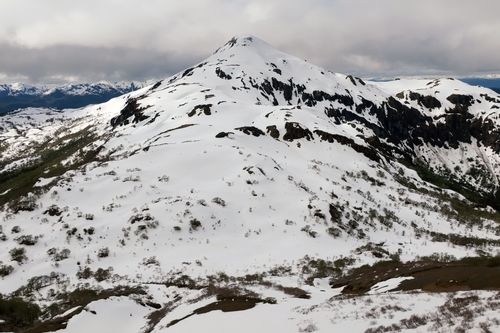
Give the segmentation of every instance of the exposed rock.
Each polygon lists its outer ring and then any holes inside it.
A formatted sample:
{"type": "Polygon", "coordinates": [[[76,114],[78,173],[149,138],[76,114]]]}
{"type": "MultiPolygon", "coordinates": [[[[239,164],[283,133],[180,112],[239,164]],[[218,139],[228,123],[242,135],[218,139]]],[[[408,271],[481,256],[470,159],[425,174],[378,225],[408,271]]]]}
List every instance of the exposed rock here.
{"type": "Polygon", "coordinates": [[[142,113],[148,107],[140,107],[137,101],[137,98],[129,98],[124,108],[120,111],[120,115],[112,118],[110,122],[113,129],[119,126],[126,125],[130,123],[129,118],[133,117],[132,123],[137,123],[146,119],[150,118],[142,113]]]}
{"type": "Polygon", "coordinates": [[[279,139],[280,134],[278,129],[277,129],[276,125],[271,125],[266,127],[267,133],[272,137],[276,139],[279,139]]]}
{"type": "Polygon", "coordinates": [[[221,67],[217,67],[215,71],[216,74],[219,78],[228,80],[232,79],[231,75],[227,74],[221,69],[219,68],[221,67]]]}
{"type": "Polygon", "coordinates": [[[235,130],[239,130],[248,135],[252,135],[257,137],[265,134],[263,131],[253,126],[245,126],[243,127],[235,128],[235,130]]]}
{"type": "Polygon", "coordinates": [[[428,95],[424,96],[418,93],[410,91],[409,96],[410,100],[417,101],[419,105],[423,106],[428,109],[439,108],[441,107],[441,104],[439,100],[432,96],[428,95]]]}
{"type": "Polygon", "coordinates": [[[201,115],[202,113],[206,115],[211,115],[211,110],[212,104],[204,104],[202,105],[198,105],[193,108],[188,114],[189,117],[191,117],[195,115],[201,115]]]}
{"type": "Polygon", "coordinates": [[[313,135],[309,129],[305,128],[302,127],[299,123],[295,122],[286,122],[285,124],[285,128],[286,132],[282,138],[286,141],[292,141],[298,139],[306,138],[307,140],[311,140],[313,139],[313,135]]]}

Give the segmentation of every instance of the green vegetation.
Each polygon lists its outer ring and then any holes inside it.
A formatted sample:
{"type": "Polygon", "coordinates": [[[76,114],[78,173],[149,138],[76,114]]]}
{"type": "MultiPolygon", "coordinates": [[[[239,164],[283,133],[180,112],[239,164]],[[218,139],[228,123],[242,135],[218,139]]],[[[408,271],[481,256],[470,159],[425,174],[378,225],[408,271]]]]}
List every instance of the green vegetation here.
{"type": "Polygon", "coordinates": [[[53,177],[62,175],[66,171],[79,167],[94,160],[99,152],[100,148],[84,152],[83,149],[96,140],[95,134],[91,132],[89,127],[78,132],[60,137],[49,143],[47,142],[35,148],[35,152],[30,152],[30,156],[39,156],[36,160],[19,168],[0,174],[0,193],[9,191],[0,197],[0,206],[9,203],[14,212],[25,209],[30,211],[30,206],[26,207],[20,202],[21,198],[29,193],[40,194],[44,189],[33,187],[40,177],[53,177]],[[64,165],[60,162],[77,153],[79,158],[73,163],[64,165]]]}
{"type": "Polygon", "coordinates": [[[27,327],[31,325],[38,319],[41,314],[40,308],[35,304],[27,302],[22,299],[17,297],[11,298],[4,298],[0,294],[0,318],[6,322],[0,325],[0,330],[3,331],[3,327],[8,328],[23,328],[27,327]]]}
{"type": "Polygon", "coordinates": [[[489,246],[487,245],[494,246],[500,246],[500,240],[464,236],[456,234],[447,234],[431,231],[423,230],[419,230],[431,236],[433,241],[438,242],[449,242],[455,245],[467,247],[474,247],[489,246]]]}
{"type": "Polygon", "coordinates": [[[423,179],[443,188],[449,188],[465,196],[470,202],[467,201],[439,189],[433,190],[429,190],[421,186],[417,186],[406,178],[400,175],[396,175],[395,178],[399,183],[408,188],[420,193],[431,196],[437,199],[441,202],[440,209],[441,213],[462,223],[471,224],[480,224],[482,219],[487,219],[500,224],[500,211],[498,205],[500,205],[500,201],[493,205],[489,200],[495,199],[493,195],[487,198],[475,193],[466,196],[464,192],[450,186],[446,186],[447,180],[443,177],[434,174],[428,169],[422,168],[419,170],[427,170],[424,177],[418,172],[423,179]],[[489,205],[497,210],[492,212],[480,207],[489,205]],[[431,173],[435,176],[430,177],[431,173]]]}
{"type": "MultiPolygon", "coordinates": [[[[403,165],[416,171],[420,178],[435,185],[440,188],[449,189],[461,194],[470,201],[479,205],[484,206],[488,205],[494,208],[498,213],[500,210],[500,201],[497,194],[493,193],[486,193],[482,194],[471,186],[463,182],[459,182],[453,179],[449,171],[448,172],[444,171],[440,174],[436,173],[420,161],[412,162],[408,158],[399,160],[403,165]]],[[[405,185],[416,190],[421,190],[414,185],[406,181],[403,185],[405,185]]]]}

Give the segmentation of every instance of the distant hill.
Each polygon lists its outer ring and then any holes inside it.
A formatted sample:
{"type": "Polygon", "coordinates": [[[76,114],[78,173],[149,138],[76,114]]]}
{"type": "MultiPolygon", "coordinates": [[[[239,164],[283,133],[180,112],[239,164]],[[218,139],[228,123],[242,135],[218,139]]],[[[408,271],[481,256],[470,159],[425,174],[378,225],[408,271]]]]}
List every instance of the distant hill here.
{"type": "Polygon", "coordinates": [[[43,86],[35,86],[17,83],[11,84],[0,84],[0,114],[29,107],[40,107],[60,109],[71,108],[77,108],[92,104],[96,104],[108,101],[110,99],[144,87],[142,83],[134,82],[121,82],[119,83],[90,83],[70,84],[53,87],[43,86]]]}

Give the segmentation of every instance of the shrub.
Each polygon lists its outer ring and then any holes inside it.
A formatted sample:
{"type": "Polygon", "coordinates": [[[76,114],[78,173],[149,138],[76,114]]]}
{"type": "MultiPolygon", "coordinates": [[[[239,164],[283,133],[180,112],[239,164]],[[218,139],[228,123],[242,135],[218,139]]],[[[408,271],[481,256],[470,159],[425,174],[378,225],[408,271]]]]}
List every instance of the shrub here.
{"type": "Polygon", "coordinates": [[[77,278],[80,279],[88,279],[93,276],[93,273],[90,267],[86,267],[83,269],[79,268],[81,269],[76,273],[77,278]]]}
{"type": "Polygon", "coordinates": [[[25,253],[27,253],[26,252],[24,248],[18,247],[20,248],[14,248],[9,251],[10,256],[12,261],[16,261],[18,264],[22,264],[24,262],[28,259],[25,253]]]}
{"type": "Polygon", "coordinates": [[[50,216],[60,216],[62,214],[62,210],[56,205],[51,205],[48,209],[43,212],[43,214],[48,214],[50,216]]]}
{"type": "Polygon", "coordinates": [[[4,298],[0,295],[0,313],[1,317],[5,320],[5,322],[15,327],[20,328],[29,326],[37,320],[41,313],[40,308],[35,304],[27,302],[17,297],[8,299],[4,298]]]}
{"type": "Polygon", "coordinates": [[[327,229],[327,233],[333,237],[336,238],[341,236],[342,232],[340,229],[333,227],[331,227],[327,229]]]}
{"type": "Polygon", "coordinates": [[[30,235],[24,235],[15,239],[16,241],[19,245],[23,245],[32,246],[36,244],[38,240],[38,237],[30,235]]]}
{"type": "Polygon", "coordinates": [[[199,229],[202,225],[200,221],[197,219],[193,219],[191,220],[190,221],[190,230],[194,230],[195,231],[199,229]]]}
{"type": "Polygon", "coordinates": [[[36,203],[36,197],[33,195],[27,195],[29,196],[22,197],[10,203],[10,209],[15,213],[17,213],[21,211],[34,211],[38,206],[36,203]]]}
{"type": "Polygon", "coordinates": [[[60,261],[67,259],[71,253],[71,251],[70,250],[65,248],[59,251],[55,248],[52,248],[47,251],[47,254],[52,257],[53,260],[57,262],[60,261]]]}
{"type": "Polygon", "coordinates": [[[301,232],[302,231],[308,234],[310,237],[315,238],[319,235],[318,234],[316,231],[312,230],[310,225],[307,225],[302,228],[301,227],[301,232]]]}
{"type": "Polygon", "coordinates": [[[98,268],[94,274],[94,279],[99,282],[104,281],[110,278],[111,277],[111,273],[113,269],[110,266],[108,269],[98,268]]]}
{"type": "Polygon", "coordinates": [[[212,199],[212,202],[217,204],[223,207],[227,206],[226,205],[226,203],[222,198],[216,197],[212,199]]]}
{"type": "Polygon", "coordinates": [[[104,258],[109,256],[109,248],[105,247],[106,248],[102,248],[98,250],[97,257],[100,258],[104,258]]]}
{"type": "Polygon", "coordinates": [[[9,275],[13,272],[14,269],[13,266],[9,265],[6,265],[0,264],[0,277],[2,277],[2,278],[9,275]]]}

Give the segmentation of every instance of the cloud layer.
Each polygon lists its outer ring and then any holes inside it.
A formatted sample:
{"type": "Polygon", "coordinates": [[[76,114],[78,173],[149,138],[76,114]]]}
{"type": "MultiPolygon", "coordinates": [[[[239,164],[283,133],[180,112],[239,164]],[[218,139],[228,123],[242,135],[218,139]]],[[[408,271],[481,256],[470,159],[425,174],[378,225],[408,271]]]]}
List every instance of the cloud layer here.
{"type": "Polygon", "coordinates": [[[310,0],[150,0],[141,2],[129,0],[95,0],[77,1],[55,0],[0,1],[0,80],[34,82],[117,80],[141,80],[168,76],[204,58],[233,35],[248,34],[256,35],[283,50],[334,71],[366,76],[430,75],[462,75],[500,73],[500,18],[500,2],[496,0],[310,0]]]}

